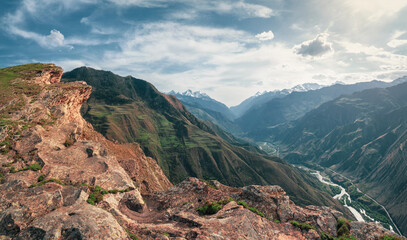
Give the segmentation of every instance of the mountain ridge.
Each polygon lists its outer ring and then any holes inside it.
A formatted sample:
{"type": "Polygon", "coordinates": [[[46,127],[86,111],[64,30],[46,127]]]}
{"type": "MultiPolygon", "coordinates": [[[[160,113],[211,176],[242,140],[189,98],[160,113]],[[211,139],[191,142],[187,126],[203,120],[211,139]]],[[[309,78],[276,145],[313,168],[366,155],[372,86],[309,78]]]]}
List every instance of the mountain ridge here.
{"type": "Polygon", "coordinates": [[[109,139],[121,142],[139,142],[146,154],[156,159],[166,175],[174,183],[178,183],[190,176],[207,179],[215,179],[232,186],[241,186],[249,184],[281,184],[292,198],[299,203],[306,203],[321,204],[322,202],[332,204],[342,208],[329,197],[315,189],[317,183],[311,176],[307,176],[280,159],[250,152],[243,147],[234,145],[218,136],[213,130],[190,114],[176,98],[159,92],[150,84],[143,80],[127,77],[121,77],[110,72],[95,70],[87,68],[80,68],[64,74],[63,81],[72,81],[83,80],[92,86],[94,91],[82,110],[84,117],[93,124],[96,129],[109,139]],[[106,104],[106,98],[111,102],[106,104]],[[169,104],[169,97],[173,103],[169,104]],[[176,111],[174,105],[179,109],[176,111]]]}

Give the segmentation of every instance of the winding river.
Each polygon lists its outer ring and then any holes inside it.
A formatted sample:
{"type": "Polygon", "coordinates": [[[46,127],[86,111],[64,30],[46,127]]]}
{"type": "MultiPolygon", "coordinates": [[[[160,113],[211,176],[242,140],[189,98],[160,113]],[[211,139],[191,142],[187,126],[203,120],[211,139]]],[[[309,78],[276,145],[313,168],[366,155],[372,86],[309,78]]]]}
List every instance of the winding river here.
{"type": "Polygon", "coordinates": [[[328,179],[323,177],[320,173],[319,171],[318,171],[310,173],[317,177],[319,181],[325,184],[335,186],[335,187],[339,187],[341,190],[341,192],[333,197],[334,198],[340,200],[338,199],[343,199],[344,202],[344,206],[348,208],[358,221],[366,222],[362,216],[356,209],[352,207],[347,205],[347,202],[351,203],[351,199],[349,193],[346,192],[345,188],[337,184],[333,183],[328,179]]]}

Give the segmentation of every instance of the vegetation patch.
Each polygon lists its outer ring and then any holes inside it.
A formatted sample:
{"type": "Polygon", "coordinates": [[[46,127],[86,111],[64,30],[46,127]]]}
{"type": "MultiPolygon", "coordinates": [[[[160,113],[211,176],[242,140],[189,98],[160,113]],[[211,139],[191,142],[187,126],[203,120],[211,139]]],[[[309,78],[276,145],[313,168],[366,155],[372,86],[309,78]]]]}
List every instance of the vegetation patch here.
{"type": "Polygon", "coordinates": [[[67,185],[65,184],[59,179],[51,178],[52,179],[44,180],[36,184],[33,184],[29,186],[29,188],[33,188],[36,187],[41,186],[49,182],[53,182],[63,186],[67,185]]]}
{"type": "Polygon", "coordinates": [[[38,178],[37,181],[40,182],[44,181],[44,180],[46,176],[45,174],[41,174],[38,178]]]}
{"type": "Polygon", "coordinates": [[[132,189],[128,188],[120,190],[116,189],[106,190],[102,189],[101,187],[96,185],[97,186],[88,186],[90,193],[88,198],[87,201],[89,204],[94,205],[102,201],[103,199],[103,195],[108,194],[116,194],[120,192],[121,193],[128,192],[132,189]]]}
{"type": "Polygon", "coordinates": [[[208,180],[200,179],[202,181],[206,183],[208,187],[218,190],[218,189],[215,185],[211,184],[208,180]]]}
{"type": "Polygon", "coordinates": [[[131,232],[127,229],[125,229],[125,230],[130,238],[130,239],[135,240],[141,240],[141,239],[137,237],[134,233],[131,232]]]}
{"type": "Polygon", "coordinates": [[[240,205],[241,205],[247,209],[260,216],[263,217],[268,218],[266,219],[271,220],[271,218],[270,217],[266,217],[264,213],[263,213],[257,209],[252,207],[249,207],[247,203],[245,201],[241,200],[242,201],[238,201],[237,204],[240,205]]]}
{"type": "Polygon", "coordinates": [[[300,228],[301,230],[305,230],[307,231],[311,229],[317,230],[316,229],[316,228],[308,223],[307,222],[301,223],[293,220],[289,222],[291,223],[291,224],[296,227],[300,228]]]}
{"type": "Polygon", "coordinates": [[[400,237],[389,235],[385,235],[381,237],[380,236],[380,240],[402,240],[402,238],[400,237]]]}
{"type": "Polygon", "coordinates": [[[215,202],[206,202],[204,206],[198,208],[197,210],[200,214],[205,215],[210,215],[215,214],[224,206],[215,202]]]}
{"type": "Polygon", "coordinates": [[[230,197],[229,198],[218,201],[212,202],[207,201],[204,206],[198,208],[197,210],[200,214],[205,215],[211,215],[217,213],[221,208],[222,210],[223,206],[232,201],[234,201],[234,199],[230,197]]]}
{"type": "Polygon", "coordinates": [[[1,171],[0,173],[0,184],[2,184],[4,180],[4,175],[1,171]]]}
{"type": "Polygon", "coordinates": [[[10,169],[10,173],[16,173],[21,171],[25,171],[29,170],[34,171],[38,171],[42,169],[42,166],[37,163],[33,163],[35,164],[32,164],[24,168],[17,170],[12,166],[10,169]]]}

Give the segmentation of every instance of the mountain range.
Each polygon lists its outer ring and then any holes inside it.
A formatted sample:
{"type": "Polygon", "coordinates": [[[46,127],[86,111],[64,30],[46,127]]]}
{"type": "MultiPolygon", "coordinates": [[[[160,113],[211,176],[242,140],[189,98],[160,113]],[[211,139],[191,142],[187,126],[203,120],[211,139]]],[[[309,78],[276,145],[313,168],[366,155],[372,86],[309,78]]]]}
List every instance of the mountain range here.
{"type": "Polygon", "coordinates": [[[300,84],[288,89],[269,91],[257,92],[254,96],[250,97],[242,102],[238,105],[230,107],[230,110],[235,114],[236,118],[239,118],[251,108],[254,106],[257,106],[267,102],[275,98],[283,97],[290,94],[294,92],[305,92],[322,88],[325,86],[315,83],[303,83],[305,84],[300,84]]]}
{"type": "Polygon", "coordinates": [[[359,188],[366,192],[386,207],[402,231],[407,232],[407,214],[405,210],[407,195],[406,185],[407,181],[407,157],[406,153],[407,139],[407,83],[402,83],[391,87],[370,89],[348,95],[344,95],[336,99],[323,104],[296,121],[281,125],[269,130],[267,139],[262,139],[279,146],[284,158],[293,163],[301,163],[308,162],[331,168],[353,180],[359,188]]]}
{"type": "Polygon", "coordinates": [[[83,106],[82,114],[97,130],[110,140],[126,143],[138,142],[146,155],[155,159],[172,183],[178,183],[190,176],[206,179],[214,179],[231,186],[242,186],[250,184],[280,184],[297,204],[332,205],[346,212],[338,202],[333,200],[325,193],[317,189],[319,184],[314,178],[295,168],[281,159],[256,152],[246,150],[253,147],[233,144],[230,140],[226,140],[221,137],[228,135],[220,129],[214,130],[191,114],[178,99],[173,96],[161,93],[152,85],[146,81],[130,77],[121,77],[110,72],[83,67],[63,74],[63,82],[84,81],[94,88],[89,99],[83,106]]]}
{"type": "Polygon", "coordinates": [[[404,149],[406,136],[406,85],[407,77],[402,77],[391,82],[373,81],[346,85],[340,83],[325,87],[317,85],[310,89],[303,91],[281,91],[259,94],[244,101],[241,106],[253,105],[244,112],[240,112],[241,116],[228,123],[237,130],[230,132],[249,141],[260,143],[262,149],[272,148],[270,152],[278,153],[286,160],[295,164],[316,164],[323,167],[332,169],[351,179],[361,189],[386,207],[402,232],[406,232],[407,219],[406,214],[402,209],[405,204],[407,179],[403,174],[406,169],[406,158],[404,149]]]}

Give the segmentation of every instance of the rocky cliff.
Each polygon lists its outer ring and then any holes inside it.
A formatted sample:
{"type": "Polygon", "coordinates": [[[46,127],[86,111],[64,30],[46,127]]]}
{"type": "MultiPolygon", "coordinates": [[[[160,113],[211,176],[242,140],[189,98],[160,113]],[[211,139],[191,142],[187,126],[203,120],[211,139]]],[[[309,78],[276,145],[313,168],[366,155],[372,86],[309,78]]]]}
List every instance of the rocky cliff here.
{"type": "Polygon", "coordinates": [[[241,188],[234,188],[222,185],[216,181],[206,182],[191,177],[173,188],[154,160],[145,156],[137,144],[115,144],[93,130],[92,126],[80,116],[80,106],[90,96],[91,88],[83,82],[59,83],[62,69],[51,64],[30,64],[0,70],[0,165],[0,239],[228,239],[328,239],[335,236],[355,236],[361,239],[377,239],[394,235],[379,226],[343,220],[341,213],[327,207],[310,206],[303,208],[296,206],[279,186],[249,186],[241,188]]]}

